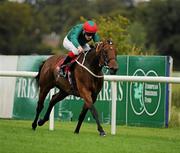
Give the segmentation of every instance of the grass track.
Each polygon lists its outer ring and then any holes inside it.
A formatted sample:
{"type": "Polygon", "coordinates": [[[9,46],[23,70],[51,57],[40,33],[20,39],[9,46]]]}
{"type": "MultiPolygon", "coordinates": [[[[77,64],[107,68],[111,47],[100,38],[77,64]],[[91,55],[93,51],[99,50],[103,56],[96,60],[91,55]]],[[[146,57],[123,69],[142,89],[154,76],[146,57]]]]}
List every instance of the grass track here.
{"type": "Polygon", "coordinates": [[[73,131],[75,129],[76,123],[72,122],[55,122],[55,131],[48,131],[48,124],[42,127],[38,127],[36,131],[31,130],[31,121],[11,120],[4,120],[0,119],[0,153],[180,153],[180,128],[170,128],[166,129],[154,128],[130,127],[122,126],[117,126],[117,133],[114,137],[110,133],[110,125],[103,125],[107,135],[106,137],[100,137],[96,129],[96,125],[92,124],[84,123],[81,129],[80,134],[74,134],[73,131]]]}

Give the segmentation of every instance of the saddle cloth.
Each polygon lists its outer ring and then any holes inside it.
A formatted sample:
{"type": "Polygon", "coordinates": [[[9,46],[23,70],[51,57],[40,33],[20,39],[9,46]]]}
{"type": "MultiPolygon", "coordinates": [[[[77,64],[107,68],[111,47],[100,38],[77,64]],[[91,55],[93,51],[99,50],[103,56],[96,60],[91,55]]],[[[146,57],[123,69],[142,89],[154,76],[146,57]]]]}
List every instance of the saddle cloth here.
{"type": "MultiPolygon", "coordinates": [[[[64,71],[65,75],[64,78],[66,78],[69,82],[72,87],[75,88],[76,84],[75,82],[74,75],[72,72],[73,69],[72,66],[75,62],[75,60],[78,58],[76,57],[70,61],[71,62],[65,65],[64,66],[64,71]]],[[[65,57],[61,59],[60,59],[56,66],[56,67],[58,70],[59,71],[61,67],[61,66],[64,61],[66,57],[65,57]]]]}

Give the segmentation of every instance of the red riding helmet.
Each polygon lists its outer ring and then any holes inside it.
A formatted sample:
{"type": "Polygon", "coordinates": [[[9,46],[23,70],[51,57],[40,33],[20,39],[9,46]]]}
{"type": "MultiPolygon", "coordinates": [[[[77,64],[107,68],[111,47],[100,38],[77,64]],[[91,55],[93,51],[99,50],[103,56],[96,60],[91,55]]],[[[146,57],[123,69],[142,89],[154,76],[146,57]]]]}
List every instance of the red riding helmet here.
{"type": "Polygon", "coordinates": [[[96,33],[98,29],[96,23],[92,21],[87,21],[83,24],[83,28],[85,32],[90,33],[96,33]]]}

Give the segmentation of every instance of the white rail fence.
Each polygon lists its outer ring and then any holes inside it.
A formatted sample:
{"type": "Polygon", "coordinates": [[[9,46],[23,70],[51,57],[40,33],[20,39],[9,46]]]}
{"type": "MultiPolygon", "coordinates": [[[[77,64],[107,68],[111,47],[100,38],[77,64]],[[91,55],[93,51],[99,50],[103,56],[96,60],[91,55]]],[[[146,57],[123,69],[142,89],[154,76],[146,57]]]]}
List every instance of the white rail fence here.
{"type": "MultiPolygon", "coordinates": [[[[105,75],[104,78],[104,80],[109,81],[111,81],[112,102],[111,126],[111,134],[114,135],[116,134],[116,106],[117,92],[116,88],[117,84],[117,81],[135,82],[153,82],[170,83],[180,83],[180,77],[167,77],[161,76],[157,77],[147,76],[129,76],[105,75]]],[[[35,77],[37,74],[37,72],[18,71],[0,71],[0,77],[35,77]]],[[[50,117],[49,131],[50,130],[54,130],[54,110],[52,110],[50,117]]]]}

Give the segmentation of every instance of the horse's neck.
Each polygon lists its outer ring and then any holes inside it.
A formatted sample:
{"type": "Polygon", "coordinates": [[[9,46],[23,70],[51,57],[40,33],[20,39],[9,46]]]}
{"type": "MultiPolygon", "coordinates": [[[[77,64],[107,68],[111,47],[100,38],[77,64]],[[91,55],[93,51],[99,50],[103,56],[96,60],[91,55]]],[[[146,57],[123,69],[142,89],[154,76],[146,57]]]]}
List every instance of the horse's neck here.
{"type": "Polygon", "coordinates": [[[101,71],[101,67],[99,67],[99,58],[96,54],[96,52],[93,48],[92,50],[88,52],[83,54],[80,59],[81,63],[89,69],[94,72],[98,72],[101,71]]]}

